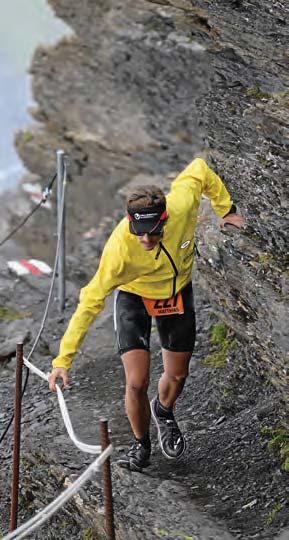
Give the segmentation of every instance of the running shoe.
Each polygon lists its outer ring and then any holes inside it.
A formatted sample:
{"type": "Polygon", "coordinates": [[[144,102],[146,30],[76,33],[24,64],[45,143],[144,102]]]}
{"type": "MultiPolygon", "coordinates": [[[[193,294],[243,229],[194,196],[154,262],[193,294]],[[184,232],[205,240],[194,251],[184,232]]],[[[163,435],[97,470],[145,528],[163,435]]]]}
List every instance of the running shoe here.
{"type": "Polygon", "coordinates": [[[151,402],[152,417],[157,427],[158,433],[158,438],[162,453],[166,458],[171,459],[178,459],[182,456],[185,451],[186,447],[186,443],[184,438],[181,432],[175,419],[172,411],[169,412],[167,416],[162,416],[158,414],[158,400],[156,396],[151,402]]]}
{"type": "Polygon", "coordinates": [[[149,459],[151,452],[151,448],[147,448],[143,446],[140,442],[135,440],[131,447],[126,455],[122,457],[117,460],[117,464],[121,467],[126,468],[133,471],[141,472],[143,468],[149,467],[150,463],[149,459]]]}

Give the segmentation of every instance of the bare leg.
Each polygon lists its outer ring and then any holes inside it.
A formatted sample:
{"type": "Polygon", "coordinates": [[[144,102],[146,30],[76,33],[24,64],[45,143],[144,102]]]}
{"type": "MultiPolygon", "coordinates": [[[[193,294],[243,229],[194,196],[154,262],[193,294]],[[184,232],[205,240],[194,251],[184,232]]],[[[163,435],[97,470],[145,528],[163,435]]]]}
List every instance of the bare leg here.
{"type": "Polygon", "coordinates": [[[140,439],[148,433],[150,424],[150,407],[147,392],[149,384],[150,356],[149,352],[141,349],[136,349],[122,354],[122,361],[124,366],[126,381],[125,403],[127,415],[134,434],[137,439],[140,439]]]}
{"type": "Polygon", "coordinates": [[[179,395],[180,395],[183,389],[188,372],[189,364],[192,352],[174,352],[162,349],[164,371],[159,381],[158,390],[160,403],[167,408],[171,408],[179,395]]]}

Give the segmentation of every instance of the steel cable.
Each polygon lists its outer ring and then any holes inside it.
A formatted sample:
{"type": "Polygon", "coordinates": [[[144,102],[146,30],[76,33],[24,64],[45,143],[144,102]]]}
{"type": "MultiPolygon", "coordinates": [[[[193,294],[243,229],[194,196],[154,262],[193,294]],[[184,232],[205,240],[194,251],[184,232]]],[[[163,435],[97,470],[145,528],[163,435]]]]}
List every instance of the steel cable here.
{"type": "Polygon", "coordinates": [[[53,184],[57,176],[56,172],[48,186],[43,190],[43,195],[41,200],[15,228],[3,239],[2,239],[0,243],[0,247],[14,235],[17,231],[21,229],[31,216],[37,211],[40,206],[46,202],[49,195],[50,195],[53,184]]]}
{"type": "MultiPolygon", "coordinates": [[[[65,196],[67,177],[67,169],[65,161],[64,163],[64,168],[63,189],[61,203],[60,222],[59,227],[60,233],[58,236],[53,272],[46,306],[42,321],[41,326],[34,343],[27,357],[28,362],[29,361],[38,343],[44,328],[49,309],[56,276],[57,266],[59,254],[60,241],[62,236],[61,234],[62,230],[62,225],[64,213],[65,196]]],[[[14,418],[14,414],[13,413],[3,433],[0,438],[0,444],[1,444],[7,433],[12,423],[14,418]]],[[[28,383],[29,375],[29,369],[27,369],[26,376],[22,391],[22,399],[28,383]]],[[[57,175],[54,176],[46,190],[51,191],[52,186],[55,179],[57,175]]]]}

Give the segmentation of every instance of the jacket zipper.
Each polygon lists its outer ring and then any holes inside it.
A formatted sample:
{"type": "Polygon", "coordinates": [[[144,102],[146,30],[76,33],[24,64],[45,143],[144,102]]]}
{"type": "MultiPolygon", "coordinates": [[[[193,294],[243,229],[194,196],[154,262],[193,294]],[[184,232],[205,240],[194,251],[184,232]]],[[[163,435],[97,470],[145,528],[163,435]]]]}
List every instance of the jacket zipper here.
{"type": "Polygon", "coordinates": [[[161,242],[159,242],[159,248],[155,258],[157,259],[162,249],[167,256],[171,264],[174,271],[175,275],[173,279],[173,288],[172,297],[175,296],[176,290],[176,279],[178,275],[178,271],[173,259],[170,254],[161,242]]]}

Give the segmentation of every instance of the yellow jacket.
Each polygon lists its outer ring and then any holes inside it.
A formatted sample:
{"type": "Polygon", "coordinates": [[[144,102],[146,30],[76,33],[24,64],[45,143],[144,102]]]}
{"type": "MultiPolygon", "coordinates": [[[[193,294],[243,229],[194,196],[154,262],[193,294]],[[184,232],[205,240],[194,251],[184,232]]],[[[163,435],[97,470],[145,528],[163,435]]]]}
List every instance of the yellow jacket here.
{"type": "Polygon", "coordinates": [[[198,158],[190,163],[180,175],[172,182],[170,191],[166,198],[167,202],[168,219],[164,228],[164,233],[160,244],[150,251],[145,251],[137,238],[129,232],[129,223],[127,218],[122,219],[110,236],[104,248],[98,270],[88,285],[81,290],[78,306],[61,341],[59,355],[52,362],[53,367],[63,367],[67,369],[71,367],[73,357],[81,344],[91,323],[104,307],[105,298],[116,288],[149,298],[156,299],[168,298],[181,289],[191,280],[194,250],[194,234],[196,226],[198,210],[202,194],[208,197],[216,214],[221,217],[225,216],[230,210],[233,204],[229,194],[221,180],[207,165],[202,159],[198,158]]]}

